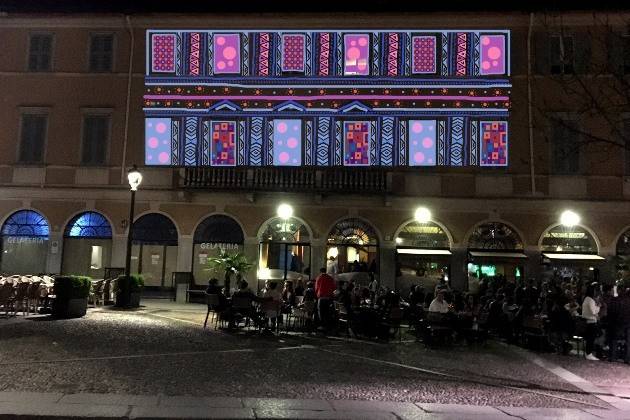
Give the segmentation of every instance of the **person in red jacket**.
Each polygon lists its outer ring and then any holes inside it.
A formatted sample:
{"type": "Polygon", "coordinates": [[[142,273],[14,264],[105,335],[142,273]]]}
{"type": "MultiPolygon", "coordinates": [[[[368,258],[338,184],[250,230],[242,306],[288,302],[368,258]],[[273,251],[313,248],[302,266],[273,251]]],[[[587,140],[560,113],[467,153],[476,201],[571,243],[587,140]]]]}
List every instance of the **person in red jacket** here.
{"type": "Polygon", "coordinates": [[[317,300],[317,306],[320,323],[327,332],[331,329],[333,319],[332,314],[332,307],[335,288],[335,280],[330,275],[326,273],[326,268],[321,268],[319,276],[316,278],[315,289],[317,300]]]}

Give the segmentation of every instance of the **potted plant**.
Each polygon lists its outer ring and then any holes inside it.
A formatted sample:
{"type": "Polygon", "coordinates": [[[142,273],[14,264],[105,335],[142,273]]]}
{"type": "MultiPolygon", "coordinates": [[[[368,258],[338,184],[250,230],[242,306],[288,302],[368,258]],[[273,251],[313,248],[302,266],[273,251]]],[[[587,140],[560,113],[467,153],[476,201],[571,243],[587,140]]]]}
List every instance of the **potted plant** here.
{"type": "Polygon", "coordinates": [[[224,273],[224,288],[228,294],[230,290],[231,275],[236,274],[237,281],[239,284],[243,276],[254,265],[248,261],[244,254],[238,253],[231,254],[221,248],[219,256],[212,258],[208,260],[211,269],[223,271],[224,273]]]}
{"type": "Polygon", "coordinates": [[[82,317],[86,314],[90,290],[92,283],[90,277],[78,276],[56,276],[54,280],[54,293],[55,297],[52,307],[52,313],[54,317],[61,318],[75,318],[82,317]]]}
{"type": "Polygon", "coordinates": [[[117,278],[114,290],[116,298],[116,306],[118,307],[131,308],[129,307],[135,308],[140,306],[140,297],[144,281],[142,276],[137,274],[128,276],[122,275],[117,278]]]}

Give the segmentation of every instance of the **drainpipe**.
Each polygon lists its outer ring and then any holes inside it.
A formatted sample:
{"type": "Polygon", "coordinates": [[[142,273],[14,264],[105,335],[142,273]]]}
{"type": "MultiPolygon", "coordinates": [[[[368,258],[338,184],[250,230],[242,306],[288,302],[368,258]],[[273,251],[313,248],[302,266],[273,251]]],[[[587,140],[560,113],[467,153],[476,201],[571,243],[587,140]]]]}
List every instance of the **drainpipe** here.
{"type": "Polygon", "coordinates": [[[123,143],[123,151],[121,167],[121,184],[125,184],[126,168],[126,160],[128,139],[129,121],[130,100],[131,92],[133,67],[134,45],[134,35],[132,26],[130,16],[126,14],[125,18],[127,31],[129,32],[130,41],[128,74],[127,93],[126,100],[125,119],[123,143]]]}
{"type": "Polygon", "coordinates": [[[532,89],[531,85],[532,73],[531,65],[532,55],[531,51],[532,31],[534,20],[534,14],[533,11],[530,15],[527,40],[527,76],[528,110],[528,126],[529,136],[530,168],[531,190],[532,197],[536,195],[536,185],[534,161],[534,139],[533,126],[532,103],[532,89]]]}

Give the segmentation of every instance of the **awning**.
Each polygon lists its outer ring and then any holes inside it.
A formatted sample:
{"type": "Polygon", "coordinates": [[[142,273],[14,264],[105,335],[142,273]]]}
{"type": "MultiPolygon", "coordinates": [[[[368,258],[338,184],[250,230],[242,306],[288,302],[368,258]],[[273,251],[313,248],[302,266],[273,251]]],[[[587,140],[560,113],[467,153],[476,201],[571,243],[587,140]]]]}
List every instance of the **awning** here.
{"type": "Polygon", "coordinates": [[[517,259],[524,259],[528,258],[524,253],[516,252],[501,252],[479,251],[469,251],[470,256],[474,257],[491,258],[517,259]]]}
{"type": "Polygon", "coordinates": [[[397,248],[397,253],[400,254],[427,255],[425,256],[447,256],[453,254],[448,250],[430,249],[408,248],[397,248]]]}
{"type": "Polygon", "coordinates": [[[543,256],[551,260],[578,260],[601,261],[606,259],[598,255],[592,254],[574,254],[552,253],[543,253],[543,256]]]}

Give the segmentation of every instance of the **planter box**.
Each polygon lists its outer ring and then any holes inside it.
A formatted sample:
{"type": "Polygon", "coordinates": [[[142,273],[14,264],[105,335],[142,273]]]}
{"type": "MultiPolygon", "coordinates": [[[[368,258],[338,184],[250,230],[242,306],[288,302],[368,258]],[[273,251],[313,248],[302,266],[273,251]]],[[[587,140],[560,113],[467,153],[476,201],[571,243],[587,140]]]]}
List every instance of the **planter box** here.
{"type": "Polygon", "coordinates": [[[140,300],[141,292],[133,292],[129,294],[130,295],[126,297],[124,293],[118,292],[116,295],[116,307],[129,308],[129,307],[136,308],[140,306],[140,300]]]}
{"type": "Polygon", "coordinates": [[[87,311],[88,301],[88,297],[84,298],[73,299],[63,300],[57,300],[57,299],[53,302],[52,315],[57,318],[77,318],[85,316],[87,311]]]}

